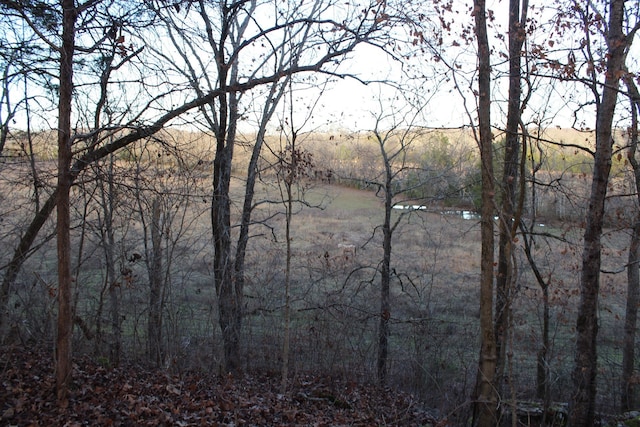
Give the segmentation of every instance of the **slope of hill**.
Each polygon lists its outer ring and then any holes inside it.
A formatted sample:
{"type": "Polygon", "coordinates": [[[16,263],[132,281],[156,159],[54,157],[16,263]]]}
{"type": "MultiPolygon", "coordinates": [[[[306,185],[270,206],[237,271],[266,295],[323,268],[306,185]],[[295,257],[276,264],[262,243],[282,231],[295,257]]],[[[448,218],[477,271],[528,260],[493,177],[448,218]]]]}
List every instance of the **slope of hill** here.
{"type": "Polygon", "coordinates": [[[139,366],[112,368],[105,367],[88,358],[80,360],[74,366],[74,387],[69,407],[63,414],[57,408],[55,402],[55,382],[49,353],[13,347],[2,349],[0,379],[3,387],[0,393],[0,425],[58,425],[75,426],[86,425],[99,426],[125,425],[182,426],[205,425],[212,426],[267,425],[291,426],[296,425],[331,426],[350,425],[401,425],[406,426],[433,425],[436,420],[410,396],[396,391],[324,377],[300,376],[289,388],[286,394],[280,394],[280,382],[277,375],[249,375],[239,378],[200,373],[172,374],[139,366]]]}

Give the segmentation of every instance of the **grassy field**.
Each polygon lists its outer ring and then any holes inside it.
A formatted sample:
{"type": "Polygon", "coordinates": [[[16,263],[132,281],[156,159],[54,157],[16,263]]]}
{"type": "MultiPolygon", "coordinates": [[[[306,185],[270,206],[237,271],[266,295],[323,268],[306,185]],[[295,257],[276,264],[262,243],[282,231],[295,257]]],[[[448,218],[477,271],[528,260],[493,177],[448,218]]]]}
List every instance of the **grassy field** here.
{"type": "MultiPolygon", "coordinates": [[[[419,394],[433,405],[445,410],[465,404],[475,377],[478,346],[479,229],[477,220],[466,220],[458,215],[419,211],[394,211],[395,216],[405,213],[394,235],[392,265],[395,275],[392,286],[392,323],[391,378],[398,385],[419,394]]],[[[374,377],[379,279],[376,270],[381,258],[381,232],[375,228],[382,222],[382,205],[373,193],[336,186],[321,186],[309,192],[310,200],[331,201],[322,209],[304,208],[294,216],[295,314],[295,364],[301,370],[323,369],[332,372],[340,371],[369,380],[374,377]],[[355,256],[343,253],[343,244],[353,244],[357,249],[355,256]]],[[[557,222],[538,226],[534,253],[541,269],[550,283],[551,330],[550,368],[554,401],[567,400],[571,384],[570,375],[573,364],[574,330],[579,280],[582,228],[557,222]]],[[[615,407],[620,384],[621,338],[626,288],[624,267],[628,237],[626,231],[610,229],[604,235],[604,257],[602,283],[600,351],[601,375],[600,399],[603,409],[615,407]]],[[[517,246],[517,278],[508,368],[511,397],[529,399],[534,397],[536,356],[541,346],[542,314],[542,294],[531,273],[520,242],[517,246]]],[[[248,294],[256,294],[249,304],[254,315],[247,318],[246,327],[257,341],[248,343],[248,366],[254,363],[251,350],[273,356],[261,366],[276,369],[280,337],[281,272],[264,273],[264,267],[254,271],[248,294]],[[271,300],[267,314],[258,307],[271,300]]],[[[263,243],[273,266],[282,265],[282,246],[263,243]]],[[[282,230],[276,225],[276,236],[282,230]]]]}
{"type": "MultiPolygon", "coordinates": [[[[394,210],[393,216],[400,221],[393,238],[393,270],[389,378],[392,385],[411,391],[444,413],[465,413],[475,378],[478,350],[479,227],[477,219],[464,219],[460,214],[442,212],[435,204],[425,211],[394,210]]],[[[371,191],[311,181],[304,191],[304,203],[298,203],[293,221],[292,346],[292,376],[311,371],[363,381],[374,381],[379,313],[379,264],[382,257],[381,243],[382,201],[371,191]]],[[[164,334],[167,369],[202,369],[218,373],[223,355],[213,280],[207,170],[192,182],[183,179],[168,166],[163,179],[147,179],[145,192],[166,194],[166,281],[164,289],[164,334]],[[189,192],[174,191],[189,182],[189,192]]],[[[283,205],[274,182],[258,183],[256,200],[272,200],[256,208],[247,258],[247,284],[245,288],[243,366],[248,370],[279,371],[283,336],[284,270],[285,247],[283,205]]],[[[582,230],[579,223],[556,220],[536,227],[534,255],[550,287],[552,335],[549,363],[553,400],[567,401],[573,360],[575,313],[578,297],[582,230]]],[[[77,312],[93,333],[100,327],[103,335],[91,340],[76,327],[76,351],[103,357],[109,342],[108,296],[105,292],[105,266],[97,192],[88,178],[76,195],[74,231],[77,278],[76,294],[77,312]]],[[[118,267],[132,270],[131,278],[118,288],[124,358],[144,360],[147,333],[148,277],[144,259],[135,263],[127,261],[133,253],[145,254],[144,225],[148,218],[147,204],[134,201],[130,174],[119,191],[117,234],[118,267]]],[[[620,386],[621,343],[626,289],[626,249],[629,237],[621,223],[621,229],[608,229],[604,237],[602,296],[600,307],[600,404],[605,411],[616,407],[620,386]]],[[[534,397],[536,356],[541,344],[542,294],[527,265],[520,240],[516,243],[517,281],[509,349],[509,396],[528,400],[534,397]]],[[[55,241],[44,239],[38,252],[25,264],[12,298],[12,315],[24,342],[51,343],[55,322],[55,241]]],[[[22,177],[29,175],[17,167],[15,171],[3,168],[2,198],[14,198],[2,206],[2,245],[11,249],[33,210],[33,195],[22,177]]],[[[236,220],[241,208],[242,178],[234,179],[232,212],[236,220]]],[[[51,235],[53,223],[49,223],[41,236],[51,235]]],[[[5,263],[13,252],[9,250],[2,255],[5,263]]]]}

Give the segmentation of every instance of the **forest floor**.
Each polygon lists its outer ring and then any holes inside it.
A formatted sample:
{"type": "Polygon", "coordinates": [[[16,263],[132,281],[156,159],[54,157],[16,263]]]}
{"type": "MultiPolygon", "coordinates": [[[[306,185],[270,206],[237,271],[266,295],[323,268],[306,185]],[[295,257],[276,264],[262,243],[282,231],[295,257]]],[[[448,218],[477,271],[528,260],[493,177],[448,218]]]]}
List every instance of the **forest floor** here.
{"type": "Polygon", "coordinates": [[[55,404],[55,381],[51,352],[12,346],[0,349],[0,425],[25,426],[113,426],[143,425],[164,426],[302,426],[427,426],[436,424],[436,420],[410,395],[391,389],[322,377],[310,376],[296,377],[289,386],[285,394],[281,394],[281,383],[278,375],[247,375],[237,378],[199,372],[173,374],[166,371],[139,366],[105,367],[90,358],[83,358],[74,362],[73,383],[68,409],[61,411],[55,404]]]}

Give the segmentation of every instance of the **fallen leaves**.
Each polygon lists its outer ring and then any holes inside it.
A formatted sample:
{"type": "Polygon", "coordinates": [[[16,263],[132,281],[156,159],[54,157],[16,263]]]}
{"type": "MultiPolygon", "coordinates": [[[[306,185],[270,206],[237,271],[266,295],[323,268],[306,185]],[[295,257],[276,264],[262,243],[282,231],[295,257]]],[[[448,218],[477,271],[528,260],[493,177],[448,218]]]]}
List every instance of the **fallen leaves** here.
{"type": "Polygon", "coordinates": [[[214,376],[199,371],[173,375],[161,370],[152,370],[137,366],[130,366],[108,369],[88,358],[77,360],[74,366],[74,384],[68,409],[61,413],[55,405],[55,386],[50,353],[18,348],[4,348],[0,356],[0,425],[58,425],[75,426],[86,425],[119,426],[133,425],[174,426],[307,425],[311,426],[432,425],[436,422],[410,395],[392,390],[319,376],[299,376],[291,385],[286,395],[280,394],[280,378],[258,374],[235,378],[214,376]]]}

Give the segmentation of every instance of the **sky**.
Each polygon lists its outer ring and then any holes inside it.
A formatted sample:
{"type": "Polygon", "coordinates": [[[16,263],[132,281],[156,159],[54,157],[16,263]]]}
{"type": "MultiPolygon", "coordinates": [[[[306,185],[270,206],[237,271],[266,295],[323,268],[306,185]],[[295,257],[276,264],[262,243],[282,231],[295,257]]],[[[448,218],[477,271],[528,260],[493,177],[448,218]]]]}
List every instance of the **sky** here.
{"type": "MultiPolygon", "coordinates": [[[[373,83],[365,85],[355,79],[347,77],[342,79],[336,78],[324,91],[313,114],[313,119],[307,126],[307,130],[371,130],[376,124],[376,115],[380,110],[380,102],[384,103],[386,109],[390,111],[398,110],[400,116],[407,112],[399,107],[398,90],[390,86],[373,83]]],[[[412,87],[421,98],[420,104],[424,109],[421,125],[432,127],[458,127],[468,125],[470,120],[463,106],[463,98],[450,79],[450,75],[437,71],[431,55],[414,58],[412,65],[419,66],[426,77],[411,82],[405,81],[401,84],[404,90],[412,87]]],[[[367,81],[386,80],[399,81],[403,67],[408,67],[377,48],[362,44],[340,65],[338,72],[357,75],[360,80],[367,81]]],[[[457,57],[468,74],[459,81],[463,91],[467,97],[467,105],[473,114],[475,100],[469,90],[475,85],[472,79],[476,61],[474,45],[456,48],[452,44],[454,39],[445,39],[445,52],[449,58],[457,57]]],[[[573,97],[580,98],[581,94],[565,93],[561,89],[551,94],[554,102],[547,106],[547,92],[539,90],[531,101],[531,107],[526,113],[531,117],[548,110],[561,110],[562,103],[573,97]]],[[[488,8],[494,11],[499,28],[492,31],[491,43],[497,50],[504,49],[504,41],[499,40],[495,35],[505,35],[507,23],[506,8],[509,0],[488,0],[488,8]]],[[[501,78],[495,80],[493,88],[496,101],[493,108],[494,120],[497,125],[504,122],[504,100],[506,96],[506,79],[503,74],[501,78]]],[[[572,110],[569,105],[561,114],[554,115],[546,124],[567,127],[573,124],[572,110]]],[[[472,18],[468,12],[470,0],[454,3],[460,8],[455,16],[459,26],[470,23],[472,18]]],[[[305,92],[301,104],[314,102],[319,93],[305,92]]],[[[537,5],[551,2],[551,0],[531,2],[537,5]]],[[[491,59],[495,62],[501,59],[498,54],[491,59]]],[[[18,128],[25,119],[17,118],[18,128]]],[[[494,64],[496,71],[505,65],[494,64]]],[[[307,110],[299,105],[299,109],[303,114],[307,110]]],[[[48,125],[55,122],[50,119],[48,125]]]]}
{"type": "MultiPolygon", "coordinates": [[[[539,122],[545,127],[595,127],[595,111],[592,105],[577,106],[592,103],[593,96],[582,83],[572,83],[539,79],[524,115],[527,123],[539,122]],[[574,112],[579,110],[577,122],[574,112]]],[[[322,104],[326,111],[318,117],[326,117],[329,125],[354,130],[371,129],[376,123],[371,113],[379,108],[377,99],[393,97],[394,89],[373,84],[365,85],[348,78],[336,82],[323,96],[322,104]]],[[[430,127],[457,127],[469,125],[470,121],[464,107],[463,97],[448,76],[441,72],[434,72],[434,64],[430,54],[416,59],[425,74],[430,75],[414,84],[424,98],[424,125],[430,127]]],[[[494,12],[495,20],[489,30],[490,43],[495,51],[491,59],[494,72],[492,95],[495,101],[492,107],[493,121],[498,127],[506,122],[507,77],[505,57],[499,54],[507,50],[506,42],[508,23],[508,0],[489,0],[486,7],[494,12]]],[[[401,65],[379,49],[360,45],[345,64],[344,71],[355,73],[364,80],[399,79],[401,65]]],[[[445,38],[444,52],[450,60],[455,57],[463,66],[459,82],[473,117],[475,100],[471,91],[477,85],[472,76],[476,66],[475,45],[455,47],[453,38],[445,38]]],[[[529,10],[529,17],[537,20],[536,40],[556,53],[560,61],[566,63],[567,53],[561,49],[562,38],[555,38],[556,45],[548,44],[550,18],[555,12],[552,0],[539,0],[531,3],[535,10],[529,10]]],[[[468,11],[470,1],[454,3],[460,8],[456,13],[456,24],[460,26],[470,23],[472,18],[468,11]]],[[[636,40],[628,59],[631,69],[638,65],[633,62],[640,58],[640,40],[636,40]]],[[[568,33],[563,39],[574,43],[583,36],[579,33],[568,33]]],[[[528,89],[527,85],[523,85],[524,94],[528,89]]]]}
{"type": "MultiPolygon", "coordinates": [[[[402,72],[401,64],[377,48],[369,46],[360,46],[355,52],[353,57],[345,67],[346,71],[356,74],[361,80],[374,82],[366,85],[355,79],[349,77],[337,80],[324,94],[321,100],[323,107],[339,118],[339,122],[332,125],[351,130],[369,130],[375,126],[376,116],[380,109],[380,99],[387,100],[398,95],[398,89],[390,85],[380,84],[375,81],[398,80],[402,72]]],[[[457,93],[453,93],[452,85],[444,86],[435,94],[430,94],[427,89],[432,85],[439,85],[443,75],[424,79],[414,85],[421,84],[422,88],[417,88],[425,98],[425,125],[432,127],[454,127],[468,122],[468,118],[460,108],[461,99],[457,93]]],[[[423,60],[428,63],[428,57],[423,60]]]]}
{"type": "MultiPolygon", "coordinates": [[[[453,46],[453,38],[445,39],[444,49],[450,60],[455,57],[465,68],[466,76],[459,75],[462,91],[457,90],[450,77],[440,68],[443,64],[435,64],[431,54],[415,57],[411,64],[427,76],[414,82],[403,81],[402,88],[414,90],[422,97],[424,110],[422,125],[429,127],[455,128],[468,125],[470,121],[469,116],[465,109],[462,94],[466,96],[467,106],[472,114],[475,106],[475,100],[470,89],[475,86],[475,82],[466,80],[476,69],[475,45],[458,47],[453,46]]],[[[397,90],[390,86],[373,83],[365,85],[354,79],[347,78],[337,80],[324,93],[321,100],[321,108],[317,114],[316,124],[328,128],[341,128],[349,130],[368,130],[374,128],[376,120],[374,115],[380,108],[380,99],[387,100],[397,95],[397,90]]],[[[359,79],[366,81],[386,80],[401,81],[403,64],[378,48],[367,45],[359,45],[351,57],[342,63],[341,72],[356,74],[359,79]]],[[[497,29],[490,32],[493,36],[491,42],[496,49],[505,49],[505,43],[495,37],[497,31],[506,33],[508,0],[494,0],[488,2],[488,8],[495,11],[497,29]]],[[[472,18],[468,11],[469,1],[457,3],[456,23],[460,26],[471,23],[472,18]]],[[[498,80],[494,80],[495,98],[506,97],[505,76],[498,80]]],[[[572,117],[556,116],[555,121],[562,126],[570,126],[572,117]]],[[[496,120],[500,121],[500,107],[495,109],[496,120]]],[[[493,57],[491,61],[502,60],[493,57]]]]}

